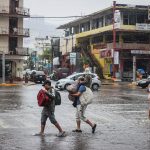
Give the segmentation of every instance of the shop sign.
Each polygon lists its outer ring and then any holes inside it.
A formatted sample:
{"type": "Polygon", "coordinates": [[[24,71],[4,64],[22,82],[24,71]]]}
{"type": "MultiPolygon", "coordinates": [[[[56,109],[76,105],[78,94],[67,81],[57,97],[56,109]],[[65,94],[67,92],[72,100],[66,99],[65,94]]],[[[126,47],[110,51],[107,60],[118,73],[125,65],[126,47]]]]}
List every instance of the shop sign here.
{"type": "Polygon", "coordinates": [[[70,58],[70,64],[72,65],[76,65],[76,58],[70,58]]]}
{"type": "Polygon", "coordinates": [[[120,29],[121,19],[120,11],[119,10],[115,10],[114,15],[114,29],[120,29]]]}
{"type": "Polygon", "coordinates": [[[76,53],[70,53],[70,64],[72,65],[76,65],[76,53]]]}
{"type": "Polygon", "coordinates": [[[131,50],[131,54],[150,54],[150,51],[138,50],[131,50]]]}
{"type": "Polygon", "coordinates": [[[107,47],[107,45],[108,44],[103,43],[99,44],[93,45],[93,49],[103,49],[107,47]]]}
{"type": "Polygon", "coordinates": [[[106,50],[100,50],[100,58],[112,58],[113,56],[113,52],[114,51],[110,50],[104,49],[106,50]]]}
{"type": "Polygon", "coordinates": [[[70,53],[70,58],[76,58],[76,53],[70,53]]]}
{"type": "Polygon", "coordinates": [[[136,30],[150,30],[150,24],[142,23],[136,23],[136,30]]]}
{"type": "Polygon", "coordinates": [[[119,64],[119,52],[118,51],[114,51],[114,64],[119,64]]]}

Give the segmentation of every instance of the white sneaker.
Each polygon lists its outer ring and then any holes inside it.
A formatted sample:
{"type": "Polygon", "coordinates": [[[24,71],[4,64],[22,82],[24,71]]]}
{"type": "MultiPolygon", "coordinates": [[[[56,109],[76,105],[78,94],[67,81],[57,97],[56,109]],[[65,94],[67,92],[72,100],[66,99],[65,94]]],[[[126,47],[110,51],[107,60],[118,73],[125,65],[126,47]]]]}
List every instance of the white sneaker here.
{"type": "Polygon", "coordinates": [[[34,134],[34,136],[45,136],[45,134],[43,133],[38,133],[34,134]]]}

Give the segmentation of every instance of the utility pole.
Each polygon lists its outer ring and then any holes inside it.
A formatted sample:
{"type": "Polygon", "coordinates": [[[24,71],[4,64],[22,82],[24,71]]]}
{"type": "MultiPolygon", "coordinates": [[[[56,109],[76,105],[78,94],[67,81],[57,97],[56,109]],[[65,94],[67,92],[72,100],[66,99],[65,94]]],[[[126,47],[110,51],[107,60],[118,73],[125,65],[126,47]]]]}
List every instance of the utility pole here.
{"type": "Polygon", "coordinates": [[[73,40],[74,29],[73,26],[71,31],[72,41],[72,53],[73,51],[73,43],[74,45],[73,40]]]}
{"type": "Polygon", "coordinates": [[[136,56],[133,56],[133,82],[137,81],[136,80],[136,56]]]}
{"type": "Polygon", "coordinates": [[[2,54],[2,82],[4,85],[5,81],[5,52],[4,51],[0,51],[2,54]]]}
{"type": "Polygon", "coordinates": [[[2,80],[4,84],[5,82],[5,53],[3,51],[2,60],[3,63],[2,64],[3,68],[2,66],[3,70],[2,68],[3,72],[3,80],[2,80]]]}
{"type": "Polygon", "coordinates": [[[115,23],[115,15],[116,5],[116,1],[113,1],[113,77],[115,77],[115,73],[116,67],[114,63],[114,55],[116,47],[116,36],[115,23]]]}
{"type": "Polygon", "coordinates": [[[53,71],[53,49],[54,51],[53,42],[53,38],[51,38],[51,74],[53,71]]]}

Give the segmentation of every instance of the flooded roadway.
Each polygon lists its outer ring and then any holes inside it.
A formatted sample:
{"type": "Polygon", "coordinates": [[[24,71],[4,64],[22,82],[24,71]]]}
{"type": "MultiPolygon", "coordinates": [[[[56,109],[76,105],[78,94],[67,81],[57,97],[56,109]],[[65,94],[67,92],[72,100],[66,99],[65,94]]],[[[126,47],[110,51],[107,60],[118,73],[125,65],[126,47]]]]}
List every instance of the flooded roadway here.
{"type": "Polygon", "coordinates": [[[117,85],[119,84],[111,85],[103,85],[99,91],[94,93],[95,97],[93,103],[89,105],[86,112],[86,116],[97,123],[97,129],[95,134],[91,134],[91,129],[86,123],[82,123],[81,127],[84,133],[72,133],[72,130],[76,128],[75,119],[75,110],[70,101],[68,100],[66,91],[61,91],[62,101],[62,106],[56,106],[56,118],[61,125],[67,133],[67,137],[60,138],[56,136],[57,132],[58,132],[54,126],[47,121],[47,125],[45,130],[46,136],[44,137],[33,136],[33,134],[39,132],[40,128],[40,118],[41,108],[37,106],[37,102],[36,97],[38,90],[42,87],[39,83],[38,85],[27,86],[13,87],[0,87],[0,150],[61,150],[130,150],[150,150],[150,121],[147,114],[148,106],[147,95],[146,90],[141,89],[137,87],[125,84],[117,85]]]}

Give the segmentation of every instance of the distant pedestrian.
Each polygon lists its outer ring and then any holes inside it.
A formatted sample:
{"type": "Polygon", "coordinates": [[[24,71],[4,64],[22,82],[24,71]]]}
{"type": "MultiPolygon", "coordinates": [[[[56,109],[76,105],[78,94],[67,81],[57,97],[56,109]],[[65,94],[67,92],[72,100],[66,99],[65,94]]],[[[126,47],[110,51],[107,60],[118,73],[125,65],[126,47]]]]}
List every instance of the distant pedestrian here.
{"type": "Polygon", "coordinates": [[[59,132],[58,136],[61,137],[65,136],[65,131],[63,131],[63,130],[57,121],[56,121],[54,113],[55,109],[55,101],[52,95],[52,91],[51,82],[48,80],[46,80],[43,85],[43,89],[46,93],[47,95],[48,93],[50,100],[49,98],[49,103],[44,106],[41,114],[41,131],[37,134],[34,135],[39,135],[43,136],[44,135],[44,131],[47,119],[49,118],[50,122],[55,125],[55,126],[59,131],[59,132]]]}
{"type": "Polygon", "coordinates": [[[76,119],[77,127],[74,131],[73,129],[73,132],[82,132],[81,127],[80,129],[81,120],[82,120],[91,126],[92,130],[92,133],[95,133],[96,125],[97,124],[93,123],[88,119],[83,115],[85,115],[85,111],[87,107],[87,105],[81,105],[80,98],[80,97],[83,93],[84,91],[85,93],[86,89],[85,84],[84,86],[85,81],[83,77],[80,77],[78,80],[78,90],[75,94],[71,94],[71,95],[76,97],[76,101],[74,102],[73,106],[76,107],[76,119]]]}
{"type": "Polygon", "coordinates": [[[83,84],[87,87],[91,88],[92,78],[90,74],[90,72],[89,68],[86,68],[85,70],[85,74],[86,73],[84,77],[85,79],[85,84],[83,84]]]}

